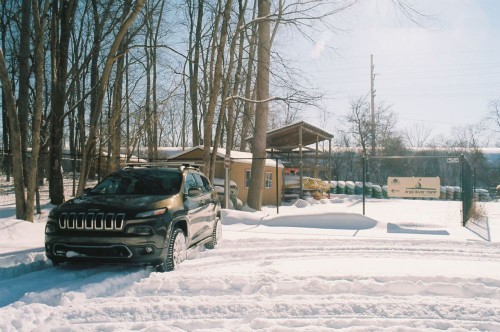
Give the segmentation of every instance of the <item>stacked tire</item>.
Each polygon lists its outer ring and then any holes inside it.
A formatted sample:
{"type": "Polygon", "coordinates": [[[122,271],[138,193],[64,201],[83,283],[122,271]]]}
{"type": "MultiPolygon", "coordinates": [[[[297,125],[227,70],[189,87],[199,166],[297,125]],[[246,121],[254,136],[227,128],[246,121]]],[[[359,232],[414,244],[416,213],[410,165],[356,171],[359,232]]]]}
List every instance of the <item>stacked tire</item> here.
{"type": "Polygon", "coordinates": [[[346,185],[345,181],[338,181],[337,184],[337,194],[345,194],[345,189],[346,185]]]}
{"type": "Polygon", "coordinates": [[[375,198],[379,198],[379,199],[383,197],[382,190],[382,188],[378,185],[373,185],[372,190],[372,197],[375,198]]]}
{"type": "Polygon", "coordinates": [[[349,195],[354,195],[355,193],[355,183],[352,181],[346,181],[346,194],[349,195]]]}

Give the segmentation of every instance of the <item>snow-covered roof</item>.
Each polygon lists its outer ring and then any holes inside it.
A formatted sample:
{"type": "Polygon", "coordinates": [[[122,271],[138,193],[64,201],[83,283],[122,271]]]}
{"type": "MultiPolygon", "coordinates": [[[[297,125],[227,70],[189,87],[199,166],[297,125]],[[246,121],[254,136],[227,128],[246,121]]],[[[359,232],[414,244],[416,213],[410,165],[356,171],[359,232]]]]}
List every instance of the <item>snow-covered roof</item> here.
{"type": "MultiPolygon", "coordinates": [[[[233,162],[244,163],[252,164],[253,153],[241,151],[236,151],[232,150],[230,153],[230,157],[233,162]]],[[[180,152],[176,154],[171,156],[170,159],[178,158],[183,155],[192,152],[196,150],[204,150],[203,146],[199,145],[180,152]]],[[[217,148],[217,156],[222,159],[225,159],[226,155],[226,148],[217,148]]],[[[276,166],[276,159],[266,159],[266,166],[276,166]]],[[[285,168],[281,163],[277,163],[279,168],[285,168]]],[[[213,148],[210,149],[213,151],[213,148]]]]}

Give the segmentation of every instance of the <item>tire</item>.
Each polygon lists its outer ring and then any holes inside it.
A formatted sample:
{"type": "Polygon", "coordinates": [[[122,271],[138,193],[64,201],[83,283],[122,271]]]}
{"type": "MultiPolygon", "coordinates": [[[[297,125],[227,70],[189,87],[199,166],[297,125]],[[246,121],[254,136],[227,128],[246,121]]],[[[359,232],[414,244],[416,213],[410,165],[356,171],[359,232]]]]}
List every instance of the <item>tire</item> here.
{"type": "Polygon", "coordinates": [[[54,259],[50,259],[50,262],[51,260],[53,266],[56,267],[61,266],[59,265],[63,262],[62,261],[52,258],[54,259]]]}
{"type": "Polygon", "coordinates": [[[208,249],[214,249],[217,244],[221,240],[222,236],[222,226],[219,218],[217,216],[216,219],[214,223],[214,228],[212,233],[211,240],[204,245],[208,249]]]}
{"type": "Polygon", "coordinates": [[[176,228],[173,233],[169,241],[167,249],[167,253],[165,261],[157,267],[158,272],[167,272],[175,270],[180,263],[186,259],[187,255],[186,240],[185,236],[183,232],[180,228],[176,228]]]}

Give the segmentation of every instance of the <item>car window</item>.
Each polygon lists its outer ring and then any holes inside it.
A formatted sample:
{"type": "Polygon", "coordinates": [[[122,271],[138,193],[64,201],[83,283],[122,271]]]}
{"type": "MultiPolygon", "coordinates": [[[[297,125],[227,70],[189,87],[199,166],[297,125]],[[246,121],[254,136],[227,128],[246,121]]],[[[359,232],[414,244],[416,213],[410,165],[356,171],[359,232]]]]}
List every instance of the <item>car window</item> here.
{"type": "Polygon", "coordinates": [[[90,192],[90,194],[97,195],[172,195],[177,193],[180,191],[181,179],[181,174],[176,172],[160,172],[152,170],[143,170],[139,171],[121,171],[114,173],[107,177],[95,186],[90,192]]]}
{"type": "Polygon", "coordinates": [[[204,185],[203,180],[202,180],[200,175],[196,173],[194,173],[192,174],[196,181],[196,183],[197,187],[201,189],[203,192],[204,190],[204,185]]]}
{"type": "Polygon", "coordinates": [[[212,187],[209,180],[204,176],[202,175],[200,175],[200,177],[203,183],[203,187],[205,192],[211,192],[212,188],[212,187]]]}
{"type": "Polygon", "coordinates": [[[187,173],[186,176],[185,187],[184,189],[186,193],[188,192],[190,188],[197,188],[198,186],[195,178],[192,173],[187,173]]]}

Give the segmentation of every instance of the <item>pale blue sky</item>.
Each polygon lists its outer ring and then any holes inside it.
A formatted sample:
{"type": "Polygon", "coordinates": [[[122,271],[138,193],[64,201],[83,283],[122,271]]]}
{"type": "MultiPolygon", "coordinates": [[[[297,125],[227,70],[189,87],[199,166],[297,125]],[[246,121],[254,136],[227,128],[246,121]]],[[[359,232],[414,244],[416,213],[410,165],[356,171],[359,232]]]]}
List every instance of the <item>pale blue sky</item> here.
{"type": "MultiPolygon", "coordinates": [[[[451,127],[479,123],[488,113],[491,100],[500,97],[500,0],[415,0],[417,8],[434,16],[434,20],[422,21],[424,28],[397,18],[388,0],[368,0],[340,16],[332,18],[336,26],[345,31],[332,33],[328,31],[316,34],[316,45],[290,50],[290,56],[299,59],[300,68],[310,73],[312,84],[325,93],[324,107],[333,120],[322,127],[335,133],[335,118],[349,111],[349,98],[367,94],[370,89],[370,54],[374,54],[375,72],[376,101],[392,105],[392,110],[399,115],[399,124],[401,129],[416,123],[425,123],[432,128],[432,135],[449,135],[451,127]]],[[[320,125],[319,112],[307,112],[302,119],[320,125]]]]}

